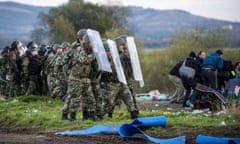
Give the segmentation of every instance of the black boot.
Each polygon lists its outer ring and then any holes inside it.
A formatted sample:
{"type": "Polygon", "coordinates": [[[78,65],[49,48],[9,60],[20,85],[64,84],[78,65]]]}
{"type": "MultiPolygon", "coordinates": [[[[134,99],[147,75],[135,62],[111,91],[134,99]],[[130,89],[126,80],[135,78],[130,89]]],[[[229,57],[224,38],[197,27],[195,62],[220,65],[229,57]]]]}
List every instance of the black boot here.
{"type": "Polygon", "coordinates": [[[94,121],[96,121],[95,113],[96,112],[93,111],[89,112],[89,116],[88,119],[94,121]]]}
{"type": "Polygon", "coordinates": [[[131,118],[133,119],[138,118],[138,111],[132,111],[131,114],[131,118]]]}
{"type": "Polygon", "coordinates": [[[62,120],[68,120],[68,114],[66,113],[62,113],[62,120]]]}
{"type": "Polygon", "coordinates": [[[82,113],[82,119],[83,121],[88,120],[89,115],[87,110],[83,110],[82,113]]]}
{"type": "Polygon", "coordinates": [[[111,118],[112,118],[112,113],[108,113],[108,117],[111,118]]]}
{"type": "Polygon", "coordinates": [[[75,121],[76,119],[76,112],[71,112],[70,115],[70,121],[75,121]]]}

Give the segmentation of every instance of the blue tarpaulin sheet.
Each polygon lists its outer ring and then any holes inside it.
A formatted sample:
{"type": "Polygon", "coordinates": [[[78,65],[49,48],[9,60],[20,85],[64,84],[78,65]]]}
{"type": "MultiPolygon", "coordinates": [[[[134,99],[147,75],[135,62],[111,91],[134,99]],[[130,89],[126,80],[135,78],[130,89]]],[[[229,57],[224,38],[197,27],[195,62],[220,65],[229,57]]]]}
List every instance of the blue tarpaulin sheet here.
{"type": "Polygon", "coordinates": [[[154,143],[165,144],[185,144],[185,136],[180,136],[175,138],[163,139],[152,137],[148,135],[141,130],[141,128],[148,127],[156,127],[160,126],[161,127],[165,127],[166,125],[166,117],[164,116],[158,116],[154,117],[149,117],[139,118],[135,119],[132,123],[128,124],[110,125],[97,125],[87,129],[81,130],[76,130],[60,132],[56,132],[55,134],[60,135],[87,135],[100,133],[105,134],[119,134],[121,137],[131,139],[143,140],[147,140],[154,143]],[[138,136],[133,136],[136,134],[138,134],[138,136]],[[141,135],[141,136],[139,135],[140,133],[141,135]]]}
{"type": "Polygon", "coordinates": [[[214,137],[210,136],[198,135],[196,139],[196,144],[240,144],[240,138],[236,138],[224,137],[214,137]]]}

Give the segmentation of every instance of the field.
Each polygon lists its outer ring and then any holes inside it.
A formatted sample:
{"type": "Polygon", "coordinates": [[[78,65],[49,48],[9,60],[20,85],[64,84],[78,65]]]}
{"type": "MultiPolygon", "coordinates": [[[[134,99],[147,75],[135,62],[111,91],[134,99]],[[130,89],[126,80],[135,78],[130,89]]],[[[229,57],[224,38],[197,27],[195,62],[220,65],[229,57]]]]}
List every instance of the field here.
{"type": "MultiPolygon", "coordinates": [[[[128,112],[126,112],[125,106],[118,107],[115,112],[112,119],[106,117],[102,120],[97,122],[87,121],[81,121],[80,111],[77,116],[78,120],[74,122],[66,121],[61,121],[61,109],[63,105],[62,101],[42,96],[22,96],[20,97],[0,101],[0,143],[8,143],[28,144],[35,143],[39,144],[54,143],[69,143],[73,144],[77,143],[96,144],[96,143],[101,144],[105,143],[114,144],[122,144],[126,143],[133,144],[140,143],[136,140],[126,140],[117,135],[107,135],[99,134],[84,136],[62,136],[54,135],[55,132],[60,131],[83,129],[91,127],[98,124],[116,124],[129,123],[132,121],[128,112]]],[[[239,114],[222,113],[218,112],[213,113],[209,112],[205,112],[201,114],[193,114],[191,111],[183,109],[180,104],[171,104],[165,101],[155,101],[139,100],[138,103],[140,110],[140,117],[159,116],[163,115],[167,117],[167,126],[163,128],[155,127],[144,130],[147,134],[155,137],[164,138],[171,138],[184,135],[187,139],[188,144],[194,143],[196,136],[200,134],[219,137],[240,137],[240,119],[239,114]],[[222,124],[224,121],[225,125],[222,124]]],[[[145,141],[139,141],[142,143],[150,143],[145,141]]]]}

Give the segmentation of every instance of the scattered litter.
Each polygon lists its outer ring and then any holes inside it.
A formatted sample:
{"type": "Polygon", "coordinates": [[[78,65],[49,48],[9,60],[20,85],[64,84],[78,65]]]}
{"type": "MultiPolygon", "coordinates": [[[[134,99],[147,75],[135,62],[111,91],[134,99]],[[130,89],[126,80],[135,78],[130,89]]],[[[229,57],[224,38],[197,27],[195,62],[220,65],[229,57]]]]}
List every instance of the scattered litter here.
{"type": "Polygon", "coordinates": [[[40,112],[36,109],[32,109],[32,110],[27,109],[26,111],[25,109],[25,113],[35,113],[40,112]]]}
{"type": "Polygon", "coordinates": [[[202,110],[195,109],[197,110],[193,110],[192,113],[193,114],[197,114],[205,112],[202,110]]]}
{"type": "Polygon", "coordinates": [[[226,114],[226,111],[224,110],[222,111],[220,111],[216,113],[216,115],[225,114],[226,114]]]}
{"type": "Polygon", "coordinates": [[[12,101],[10,102],[12,103],[17,103],[19,101],[15,99],[12,101]]]}
{"type": "Polygon", "coordinates": [[[207,113],[203,114],[203,116],[209,117],[211,115],[209,114],[205,114],[207,113]]]}
{"type": "Polygon", "coordinates": [[[226,126],[226,124],[223,120],[220,124],[220,126],[226,126]]]}
{"type": "Polygon", "coordinates": [[[152,90],[154,91],[151,91],[147,93],[141,93],[136,95],[136,99],[140,100],[144,100],[159,101],[169,101],[170,99],[170,95],[168,94],[159,94],[161,93],[157,90],[152,90]]]}
{"type": "Polygon", "coordinates": [[[1,94],[0,99],[0,101],[4,101],[8,98],[6,96],[2,96],[1,94]]]}
{"type": "Polygon", "coordinates": [[[159,104],[155,104],[155,107],[159,107],[159,104]]]}
{"type": "Polygon", "coordinates": [[[167,110],[169,110],[170,111],[174,109],[172,108],[167,108],[167,110]]]}
{"type": "Polygon", "coordinates": [[[35,113],[39,111],[37,109],[33,109],[32,112],[35,113]]]}

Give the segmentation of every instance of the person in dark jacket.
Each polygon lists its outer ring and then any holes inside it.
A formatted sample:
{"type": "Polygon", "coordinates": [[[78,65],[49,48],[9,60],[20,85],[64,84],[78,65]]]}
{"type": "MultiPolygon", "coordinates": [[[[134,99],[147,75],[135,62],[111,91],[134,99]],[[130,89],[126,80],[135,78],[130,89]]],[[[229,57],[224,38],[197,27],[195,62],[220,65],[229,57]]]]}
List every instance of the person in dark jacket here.
{"type": "Polygon", "coordinates": [[[201,50],[200,50],[196,58],[196,60],[200,62],[202,64],[204,59],[206,58],[206,52],[205,52],[201,50]]]}
{"type": "Polygon", "coordinates": [[[182,65],[183,61],[181,61],[177,63],[170,71],[168,76],[170,81],[172,81],[172,82],[176,87],[176,89],[174,93],[171,98],[170,103],[181,103],[183,100],[184,93],[185,89],[184,88],[180,77],[179,72],[178,72],[181,65],[182,65]]]}
{"type": "Polygon", "coordinates": [[[231,101],[232,100],[238,99],[240,95],[239,91],[239,89],[237,93],[236,89],[238,89],[235,87],[240,87],[240,62],[237,62],[235,65],[235,70],[236,74],[235,78],[230,79],[227,84],[226,87],[224,96],[229,100],[231,101]]]}
{"type": "Polygon", "coordinates": [[[203,62],[201,68],[202,66],[202,72],[203,84],[207,86],[209,86],[214,89],[216,90],[218,88],[216,88],[217,86],[216,81],[216,77],[215,72],[217,68],[218,71],[222,71],[223,64],[223,60],[222,58],[223,52],[221,50],[217,50],[216,52],[211,54],[205,58],[203,62]]]}
{"type": "Polygon", "coordinates": [[[224,91],[224,90],[226,86],[226,84],[228,81],[229,80],[235,77],[236,74],[232,72],[234,72],[234,65],[233,65],[231,60],[223,60],[223,64],[222,71],[218,71],[217,74],[217,87],[218,91],[222,93],[223,95],[224,91]]]}
{"type": "MultiPolygon", "coordinates": [[[[198,61],[201,65],[206,57],[206,52],[205,52],[201,50],[198,52],[198,54],[196,58],[197,62],[198,61]]],[[[202,70],[200,74],[199,72],[199,79],[198,80],[200,84],[203,84],[203,82],[202,78],[203,80],[202,75],[202,70]]]]}
{"type": "Polygon", "coordinates": [[[186,66],[191,68],[195,70],[195,74],[194,77],[191,78],[184,75],[181,75],[181,79],[184,87],[186,91],[185,94],[183,101],[183,107],[190,107],[188,106],[193,107],[194,105],[194,103],[196,98],[194,97],[190,98],[191,92],[193,92],[196,86],[196,85],[198,82],[199,73],[201,72],[201,66],[199,62],[194,58],[196,58],[196,54],[194,52],[190,52],[189,56],[188,57],[187,59],[186,57],[185,64],[186,66]],[[191,98],[191,102],[190,100],[191,98]]]}

